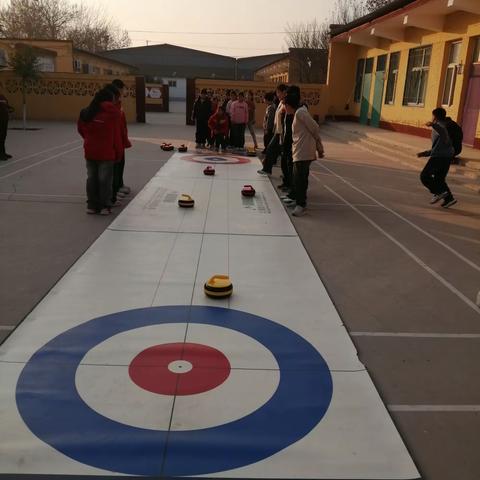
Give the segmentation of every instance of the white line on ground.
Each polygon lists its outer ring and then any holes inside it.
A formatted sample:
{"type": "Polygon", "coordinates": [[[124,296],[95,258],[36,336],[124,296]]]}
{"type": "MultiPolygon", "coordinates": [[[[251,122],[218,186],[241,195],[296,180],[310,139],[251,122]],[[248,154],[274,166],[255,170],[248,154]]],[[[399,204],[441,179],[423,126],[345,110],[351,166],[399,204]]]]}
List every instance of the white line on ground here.
{"type": "Polygon", "coordinates": [[[431,339],[480,339],[480,334],[466,334],[444,333],[421,333],[399,332],[350,332],[351,337],[375,337],[398,338],[408,338],[431,339]]]}
{"type": "Polygon", "coordinates": [[[0,331],[10,331],[14,329],[15,327],[16,326],[8,325],[0,325],[0,331]]]}
{"type": "Polygon", "coordinates": [[[447,250],[472,268],[480,272],[480,266],[475,263],[450,246],[400,214],[394,210],[388,207],[370,195],[330,169],[324,165],[321,166],[323,168],[356,191],[360,193],[382,207],[390,213],[409,225],[416,230],[447,250]]]}
{"type": "Polygon", "coordinates": [[[0,180],[2,180],[18,174],[22,172],[49,161],[67,154],[74,151],[78,150],[82,147],[78,146],[74,148],[60,153],[43,160],[37,162],[27,166],[15,171],[2,176],[0,176],[0,180]]]}
{"type": "Polygon", "coordinates": [[[387,407],[390,412],[458,412],[480,412],[480,405],[388,405],[387,407]]]}
{"type": "Polygon", "coordinates": [[[79,143],[79,139],[74,141],[70,142],[47,149],[21,158],[15,160],[11,160],[6,163],[2,165],[0,165],[0,169],[5,168],[20,162],[49,152],[58,149],[77,143],[79,143]]]}
{"type": "Polygon", "coordinates": [[[379,225],[369,217],[343,197],[329,187],[325,185],[325,188],[346,204],[359,215],[392,242],[396,245],[422,268],[428,272],[461,300],[478,314],[480,315],[480,308],[471,300],[439,274],[430,267],[417,256],[407,247],[387,232],[379,225]]]}

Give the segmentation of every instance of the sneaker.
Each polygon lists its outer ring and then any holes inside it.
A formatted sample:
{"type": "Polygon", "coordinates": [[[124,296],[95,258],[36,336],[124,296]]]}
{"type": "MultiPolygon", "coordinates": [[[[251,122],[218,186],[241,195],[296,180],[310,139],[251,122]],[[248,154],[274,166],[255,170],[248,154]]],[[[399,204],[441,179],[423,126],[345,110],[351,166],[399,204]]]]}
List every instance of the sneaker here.
{"type": "Polygon", "coordinates": [[[260,170],[259,170],[256,172],[260,175],[265,176],[269,176],[272,174],[265,171],[262,169],[260,170]]]}
{"type": "Polygon", "coordinates": [[[288,197],[282,200],[284,204],[289,205],[297,203],[292,199],[288,197]]]}
{"type": "Polygon", "coordinates": [[[293,211],[292,214],[293,216],[298,217],[304,216],[306,213],[306,208],[301,206],[297,205],[293,211]]]}
{"type": "Polygon", "coordinates": [[[441,206],[446,209],[447,209],[456,204],[457,204],[457,200],[452,196],[446,198],[445,199],[441,206]]]}
{"type": "Polygon", "coordinates": [[[12,157],[13,156],[9,154],[5,154],[6,159],[11,159],[12,157]]]}
{"type": "Polygon", "coordinates": [[[434,195],[431,201],[430,202],[431,205],[433,205],[437,203],[441,200],[445,199],[449,194],[449,192],[445,192],[443,193],[438,195],[434,195]]]}
{"type": "Polygon", "coordinates": [[[116,200],[116,201],[111,204],[113,205],[110,205],[110,208],[120,207],[122,206],[122,202],[118,200],[116,200]]]}
{"type": "Polygon", "coordinates": [[[126,198],[127,195],[119,191],[116,195],[118,199],[123,200],[125,198],[126,198]]]}
{"type": "Polygon", "coordinates": [[[94,215],[97,214],[97,210],[89,208],[87,208],[86,213],[90,215],[94,215]]]}
{"type": "Polygon", "coordinates": [[[121,193],[127,195],[131,193],[131,188],[127,186],[124,186],[119,189],[120,194],[121,193]]]}
{"type": "Polygon", "coordinates": [[[97,213],[102,216],[107,216],[111,214],[112,213],[110,208],[105,208],[101,210],[97,213]]]}

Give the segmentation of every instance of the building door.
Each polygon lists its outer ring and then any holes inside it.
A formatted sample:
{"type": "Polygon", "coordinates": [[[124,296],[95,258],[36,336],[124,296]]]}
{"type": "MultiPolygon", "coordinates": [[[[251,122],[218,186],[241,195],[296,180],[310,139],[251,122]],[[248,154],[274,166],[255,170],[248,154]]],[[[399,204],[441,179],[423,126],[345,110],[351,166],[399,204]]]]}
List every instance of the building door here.
{"type": "Polygon", "coordinates": [[[367,58],[365,65],[365,70],[363,82],[362,97],[361,102],[360,119],[360,123],[366,125],[368,124],[368,121],[370,109],[370,96],[372,80],[374,58],[367,58]]]}
{"type": "Polygon", "coordinates": [[[378,57],[377,61],[377,65],[375,77],[374,89],[374,93],[371,118],[370,125],[374,127],[380,127],[381,111],[383,103],[383,97],[385,81],[385,76],[387,59],[387,55],[383,55],[378,57]]]}
{"type": "Polygon", "coordinates": [[[477,131],[477,127],[479,119],[480,105],[480,38],[477,38],[474,56],[469,81],[462,120],[462,127],[464,131],[464,143],[471,146],[475,145],[475,140],[477,131]]]}

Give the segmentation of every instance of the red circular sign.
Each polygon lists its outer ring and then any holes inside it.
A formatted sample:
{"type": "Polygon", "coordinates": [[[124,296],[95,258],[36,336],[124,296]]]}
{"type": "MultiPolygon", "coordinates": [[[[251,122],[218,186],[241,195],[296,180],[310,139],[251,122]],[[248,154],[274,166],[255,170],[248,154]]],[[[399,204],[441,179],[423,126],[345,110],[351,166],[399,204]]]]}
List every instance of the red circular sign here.
{"type": "Polygon", "coordinates": [[[176,343],[154,346],[147,349],[138,354],[131,363],[129,367],[129,374],[132,381],[142,389],[158,394],[167,395],[177,395],[181,396],[199,394],[214,389],[223,383],[228,377],[230,373],[230,363],[223,353],[211,347],[189,343],[176,343]]]}

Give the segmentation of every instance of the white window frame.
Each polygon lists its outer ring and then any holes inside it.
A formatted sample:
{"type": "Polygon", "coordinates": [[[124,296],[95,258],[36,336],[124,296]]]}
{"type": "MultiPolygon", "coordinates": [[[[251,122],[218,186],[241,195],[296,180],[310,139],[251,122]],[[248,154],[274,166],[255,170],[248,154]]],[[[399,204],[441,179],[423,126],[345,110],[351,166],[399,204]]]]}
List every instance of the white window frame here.
{"type": "Polygon", "coordinates": [[[475,40],[474,54],[473,63],[480,63],[480,37],[477,37],[475,40]]]}
{"type": "Polygon", "coordinates": [[[425,107],[425,99],[427,92],[428,83],[430,66],[432,50],[432,46],[430,45],[428,46],[420,47],[410,50],[409,55],[409,64],[407,68],[407,73],[405,90],[404,95],[404,106],[419,107],[425,107]],[[405,97],[407,93],[408,88],[410,87],[409,83],[411,80],[409,76],[418,72],[420,72],[420,75],[426,75],[425,82],[424,80],[423,87],[424,87],[423,92],[421,88],[423,82],[419,82],[418,87],[416,94],[416,102],[405,101],[405,97]],[[414,50],[423,50],[422,62],[422,66],[414,67],[410,70],[410,65],[411,55],[414,50]],[[430,61],[428,65],[429,66],[425,65],[425,61],[427,50],[430,50],[430,61]]]}
{"type": "Polygon", "coordinates": [[[401,57],[401,52],[393,52],[390,56],[389,62],[387,82],[386,88],[385,99],[385,105],[394,105],[395,103],[397,87],[399,74],[399,70],[401,57]],[[395,69],[391,69],[392,56],[398,57],[398,63],[395,69]],[[391,94],[392,96],[390,100],[386,97],[389,93],[388,89],[389,89],[391,78],[393,79],[393,88],[391,94]]]}
{"type": "Polygon", "coordinates": [[[455,47],[459,45],[461,49],[462,41],[452,42],[449,46],[449,63],[446,70],[445,74],[444,85],[442,96],[442,106],[451,107],[453,103],[456,85],[456,81],[458,72],[459,59],[452,59],[452,54],[455,47]],[[451,72],[451,75],[448,74],[451,72]]]}

